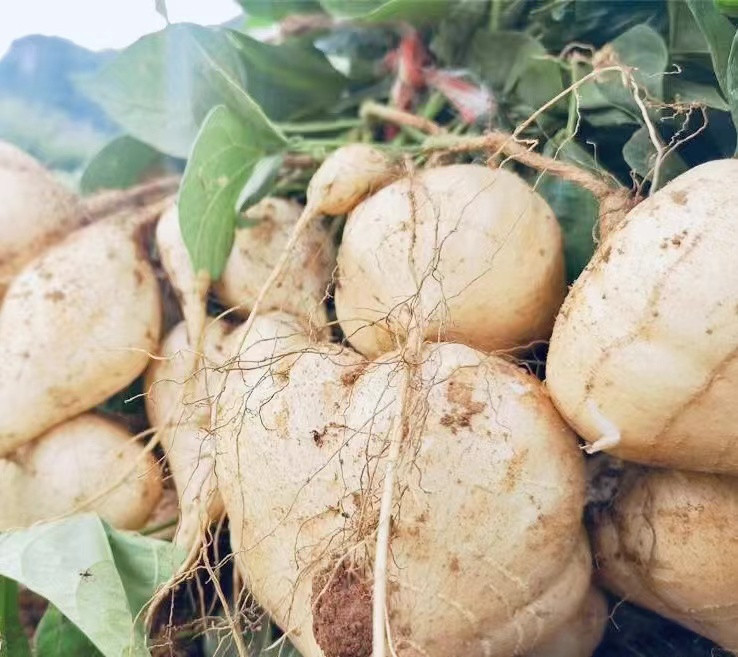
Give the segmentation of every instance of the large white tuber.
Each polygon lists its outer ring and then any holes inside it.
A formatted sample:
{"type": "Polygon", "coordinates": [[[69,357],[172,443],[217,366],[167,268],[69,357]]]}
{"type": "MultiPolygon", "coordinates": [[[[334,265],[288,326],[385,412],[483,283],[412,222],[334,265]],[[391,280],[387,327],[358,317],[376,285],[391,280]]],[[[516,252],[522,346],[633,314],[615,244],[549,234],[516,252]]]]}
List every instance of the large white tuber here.
{"type": "Polygon", "coordinates": [[[594,450],[605,449],[626,460],[677,468],[738,474],[738,320],[738,240],[733,209],[738,193],[731,181],[738,179],[738,160],[709,161],[684,173],[630,211],[625,219],[601,244],[590,264],[574,285],[556,321],[547,361],[547,384],[555,404],[567,420],[594,450]]]}
{"type": "MultiPolygon", "coordinates": [[[[246,212],[246,218],[256,223],[253,227],[241,228],[236,231],[233,249],[220,279],[214,286],[215,292],[221,302],[228,307],[235,307],[238,315],[245,316],[250,312],[262,286],[268,278],[281,255],[303,208],[297,203],[277,198],[266,198],[246,212]]],[[[331,233],[322,222],[316,220],[306,226],[295,246],[280,281],[271,291],[263,306],[264,310],[278,310],[309,319],[314,327],[323,327],[327,321],[324,302],[335,266],[336,252],[331,233]]]]}
{"type": "MultiPolygon", "coordinates": [[[[583,466],[573,434],[560,419],[538,381],[511,364],[460,345],[444,344],[424,348],[418,385],[397,470],[390,539],[388,620],[390,640],[397,653],[436,656],[500,657],[524,653],[548,636],[578,609],[590,583],[589,549],[581,524],[584,490],[583,466]]],[[[305,657],[369,655],[372,649],[372,562],[389,435],[398,416],[398,387],[403,366],[393,354],[373,363],[347,349],[289,336],[268,317],[257,318],[219,402],[217,479],[231,523],[231,540],[236,561],[257,601],[269,611],[305,657]]]]}
{"type": "Polygon", "coordinates": [[[0,455],[6,454],[55,425],[95,406],[126,386],[141,373],[158,345],[161,317],[159,288],[135,226],[135,217],[121,215],[80,229],[27,264],[13,281],[0,308],[0,455]]]}
{"type": "Polygon", "coordinates": [[[98,512],[105,521],[120,529],[138,529],[144,525],[158,502],[162,491],[161,473],[154,457],[141,446],[125,428],[103,417],[87,413],[62,423],[12,454],[0,459],[0,531],[29,526],[35,522],[53,519],[69,513],[88,511],[98,512]]]}
{"type": "Polygon", "coordinates": [[[51,244],[59,240],[84,223],[86,216],[78,197],[57,180],[36,160],[7,142],[0,142],[0,235],[0,299],[13,278],[27,262],[35,257],[51,244]]]}
{"type": "Polygon", "coordinates": [[[590,657],[602,640],[608,621],[608,605],[605,597],[596,587],[592,586],[580,606],[567,621],[532,651],[528,653],[525,657],[590,657]]]}
{"type": "Polygon", "coordinates": [[[604,586],[625,599],[648,608],[709,638],[729,651],[738,652],[738,527],[738,479],[724,475],[656,469],[650,470],[633,469],[625,478],[612,507],[602,512],[593,534],[593,550],[598,576],[604,586]]]}
{"type": "Polygon", "coordinates": [[[339,279],[336,286],[336,313],[349,342],[363,354],[373,357],[396,348],[413,328],[422,325],[426,339],[456,341],[487,351],[516,347],[547,339],[565,292],[562,238],[558,223],[547,203],[520,178],[505,169],[492,169],[478,165],[453,165],[414,172],[377,192],[357,206],[349,216],[338,252],[339,279]]]}
{"type": "Polygon", "coordinates": [[[156,430],[174,480],[178,495],[180,519],[174,541],[189,550],[206,526],[221,515],[223,506],[217,490],[217,481],[215,477],[215,440],[208,432],[210,417],[210,396],[217,392],[221,374],[216,369],[223,366],[226,356],[223,344],[230,329],[224,321],[209,320],[204,326],[203,354],[199,354],[191,347],[185,322],[176,325],[162,342],[159,357],[153,361],[146,373],[145,382],[147,415],[151,424],[156,430]]]}

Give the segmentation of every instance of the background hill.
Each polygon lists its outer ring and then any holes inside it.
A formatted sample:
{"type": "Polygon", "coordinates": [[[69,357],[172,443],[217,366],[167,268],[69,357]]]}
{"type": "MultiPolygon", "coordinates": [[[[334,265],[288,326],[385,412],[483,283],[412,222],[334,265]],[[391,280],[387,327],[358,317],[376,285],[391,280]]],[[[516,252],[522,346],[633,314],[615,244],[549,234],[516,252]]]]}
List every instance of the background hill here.
{"type": "Polygon", "coordinates": [[[93,52],[62,38],[33,35],[16,40],[0,62],[0,139],[13,142],[53,168],[74,171],[78,169],[119,130],[105,115],[101,109],[85,97],[75,86],[75,77],[93,73],[115,55],[115,51],[93,52]]]}

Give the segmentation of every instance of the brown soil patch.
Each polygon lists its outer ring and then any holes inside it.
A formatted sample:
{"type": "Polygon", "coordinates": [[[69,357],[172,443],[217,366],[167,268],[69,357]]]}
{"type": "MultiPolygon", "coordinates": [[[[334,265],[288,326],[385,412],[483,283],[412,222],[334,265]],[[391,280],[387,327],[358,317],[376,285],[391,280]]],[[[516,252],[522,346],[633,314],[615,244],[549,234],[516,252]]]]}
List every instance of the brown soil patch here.
{"type": "Polygon", "coordinates": [[[332,566],[314,578],[312,595],[313,599],[313,631],[316,641],[327,657],[370,657],[372,650],[372,598],[371,589],[362,578],[360,573],[351,571],[343,564],[336,569],[332,566]]]}

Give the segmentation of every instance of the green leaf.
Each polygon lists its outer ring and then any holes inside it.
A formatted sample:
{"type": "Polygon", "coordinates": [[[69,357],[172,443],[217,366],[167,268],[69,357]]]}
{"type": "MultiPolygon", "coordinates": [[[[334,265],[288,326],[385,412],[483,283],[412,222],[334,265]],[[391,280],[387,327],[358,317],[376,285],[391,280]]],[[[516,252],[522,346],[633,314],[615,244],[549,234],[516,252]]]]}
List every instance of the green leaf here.
{"type": "Polygon", "coordinates": [[[155,33],[144,37],[125,50],[96,74],[79,82],[85,92],[97,102],[132,136],[162,152],[177,157],[187,157],[202,120],[212,107],[218,104],[225,104],[246,118],[254,114],[257,106],[244,90],[246,75],[238,51],[224,30],[177,23],[155,33]]]}
{"type": "Polygon", "coordinates": [[[728,62],[728,68],[726,77],[727,93],[729,103],[734,123],[738,130],[738,33],[736,33],[732,44],[728,62]]]}
{"type": "Polygon", "coordinates": [[[583,118],[591,125],[595,127],[611,127],[615,126],[639,124],[640,122],[634,115],[616,107],[610,107],[609,109],[605,109],[587,112],[583,114],[583,118]]]}
{"type": "Polygon", "coordinates": [[[237,0],[238,3],[249,16],[278,20],[292,14],[297,14],[318,13],[322,11],[320,3],[315,0],[237,0]]]}
{"type": "MultiPolygon", "coordinates": [[[[637,129],[623,147],[623,156],[629,167],[642,178],[649,179],[652,175],[656,157],[656,150],[645,126],[637,129]]],[[[660,172],[660,185],[664,184],[687,170],[687,165],[676,152],[672,152],[662,161],[660,172]]]]}
{"type": "Polygon", "coordinates": [[[370,22],[406,21],[413,23],[424,23],[436,21],[444,17],[453,3],[449,0],[320,0],[321,4],[326,11],[340,18],[346,18],[363,19],[370,22]]]}
{"type": "Polygon", "coordinates": [[[237,31],[228,31],[228,35],[235,47],[245,71],[248,93],[271,119],[278,121],[303,117],[320,110],[332,107],[338,99],[347,84],[347,79],[335,70],[326,57],[319,51],[311,46],[295,42],[289,42],[279,45],[266,44],[237,31]]]}
{"type": "Polygon", "coordinates": [[[730,111],[730,107],[721,95],[718,89],[711,85],[698,83],[685,79],[680,75],[667,76],[666,82],[669,93],[668,95],[676,101],[683,103],[702,103],[709,107],[723,111],[730,111]]]}
{"type": "MultiPolygon", "coordinates": [[[[536,189],[549,203],[561,226],[563,235],[567,280],[573,283],[591,258],[595,248],[594,237],[598,219],[599,203],[591,193],[580,186],[550,174],[544,174],[538,178],[536,189]]],[[[584,169],[597,170],[596,163],[589,153],[574,142],[565,140],[563,133],[559,133],[545,145],[543,154],[576,164],[584,169]]]]}
{"type": "Polygon", "coordinates": [[[87,637],[53,605],[49,605],[38,626],[35,633],[35,657],[100,657],[101,653],[87,637]]]}
{"type": "Polygon", "coordinates": [[[366,20],[375,22],[406,21],[413,23],[420,23],[435,22],[446,16],[452,4],[452,0],[425,0],[421,3],[416,0],[388,0],[372,11],[366,16],[366,20]]]}
{"type": "Polygon", "coordinates": [[[236,204],[236,208],[238,212],[244,211],[261,200],[269,194],[273,187],[278,175],[284,160],[284,153],[278,153],[261,158],[255,165],[251,174],[242,189],[238,197],[236,204]]]}
{"type": "Polygon", "coordinates": [[[687,0],[687,4],[693,15],[708,45],[716,77],[725,96],[729,96],[729,91],[727,81],[728,70],[730,54],[734,36],[736,31],[730,20],[722,14],[714,5],[713,0],[687,0]]]}
{"type": "Polygon", "coordinates": [[[30,647],[20,622],[18,602],[18,586],[15,581],[0,575],[0,657],[31,657],[30,647]]]}
{"type": "Polygon", "coordinates": [[[708,44],[688,5],[682,0],[668,0],[669,22],[669,50],[672,55],[689,54],[700,54],[709,53],[708,44]]]}
{"type": "MultiPolygon", "coordinates": [[[[277,647],[271,647],[277,638],[274,625],[264,615],[255,630],[244,632],[244,641],[251,657],[301,657],[299,653],[289,640],[285,640],[277,647]]],[[[231,632],[223,627],[224,623],[205,631],[203,639],[203,650],[205,657],[238,657],[238,651],[232,639],[231,632]]]]}
{"type": "Polygon", "coordinates": [[[520,32],[502,31],[491,32],[486,30],[478,30],[472,41],[469,53],[469,66],[489,85],[495,90],[506,95],[510,93],[533,58],[541,58],[548,54],[540,42],[528,35],[520,32]]]}
{"type": "Polygon", "coordinates": [[[280,151],[285,145],[284,138],[266,118],[261,126],[245,122],[225,106],[218,106],[206,117],[196,141],[181,184],[179,198],[179,210],[181,231],[195,271],[206,270],[214,281],[219,278],[232,247],[237,211],[236,205],[241,190],[257,164],[265,155],[280,151]]]}
{"type": "Polygon", "coordinates": [[[459,0],[451,4],[448,15],[435,26],[430,43],[430,49],[443,66],[460,66],[466,64],[466,56],[469,45],[474,34],[485,20],[489,10],[487,3],[470,0],[459,0]]]}
{"type": "Polygon", "coordinates": [[[117,531],[109,525],[103,523],[118,574],[123,584],[130,609],[136,614],[143,609],[156,589],[171,576],[180,560],[174,547],[167,541],[155,540],[136,533],[117,531]]]}
{"type": "Polygon", "coordinates": [[[130,603],[143,599],[141,576],[136,575],[132,582],[122,582],[121,571],[128,580],[132,575],[130,564],[135,561],[147,576],[150,585],[146,600],[153,594],[154,588],[169,579],[185,555],[172,544],[143,537],[134,549],[126,533],[113,530],[93,514],[79,514],[63,520],[35,525],[28,529],[0,534],[0,575],[15,580],[48,600],[87,636],[105,657],[150,657],[141,623],[135,620],[140,609],[130,603]],[[128,544],[129,550],[120,549],[119,543],[128,544]]]}
{"type": "MultiPolygon", "coordinates": [[[[549,101],[563,90],[562,71],[560,65],[552,59],[538,59],[532,58],[524,69],[515,88],[516,95],[534,111],[549,101]]],[[[566,101],[562,101],[561,107],[565,106],[566,101]]]]}
{"type": "Polygon", "coordinates": [[[619,61],[628,66],[637,69],[634,73],[634,77],[639,85],[647,90],[650,95],[656,98],[663,98],[663,74],[668,63],[668,51],[667,46],[660,34],[646,24],[640,24],[631,28],[612,41],[611,45],[617,55],[619,61]]]}
{"type": "Polygon", "coordinates": [[[84,194],[90,194],[101,189],[125,189],[143,181],[150,174],[159,170],[176,170],[175,162],[150,146],[129,136],[122,136],[114,139],[104,146],[92,159],[87,165],[80,181],[80,191],[84,194]]]}

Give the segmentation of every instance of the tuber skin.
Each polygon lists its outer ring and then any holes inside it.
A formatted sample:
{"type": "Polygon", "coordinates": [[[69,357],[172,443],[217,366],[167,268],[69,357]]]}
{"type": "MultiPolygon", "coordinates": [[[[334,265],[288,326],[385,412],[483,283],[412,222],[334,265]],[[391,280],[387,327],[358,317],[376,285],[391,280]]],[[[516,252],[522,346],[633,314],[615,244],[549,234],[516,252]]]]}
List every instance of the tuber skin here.
{"type": "MultiPolygon", "coordinates": [[[[232,250],[220,280],[214,284],[215,295],[227,308],[234,308],[237,316],[246,317],[253,305],[261,288],[276,264],[303,209],[298,203],[278,198],[265,198],[245,213],[246,219],[256,222],[254,226],[237,229],[232,250]]],[[[306,318],[317,328],[325,326],[327,319],[324,303],[335,266],[336,252],[331,233],[323,222],[313,221],[305,229],[297,243],[281,280],[281,286],[273,288],[264,306],[264,310],[279,310],[306,318]]]]}
{"type": "Polygon", "coordinates": [[[34,523],[81,511],[96,512],[114,527],[133,530],[143,527],[158,502],[162,492],[162,479],[158,465],[150,452],[146,452],[124,427],[102,416],[86,413],[62,423],[0,461],[0,531],[26,527],[34,523]]]}
{"type": "Polygon", "coordinates": [[[735,313],[738,296],[738,237],[732,212],[734,187],[725,182],[738,179],[738,161],[732,159],[708,162],[683,173],[632,210],[601,244],[587,268],[574,285],[556,321],[547,360],[547,385],[553,400],[568,423],[590,444],[589,451],[605,450],[621,458],[641,463],[682,469],[738,474],[738,406],[734,402],[738,389],[738,324],[735,313]]]}
{"type": "Polygon", "coordinates": [[[223,345],[231,328],[223,321],[211,320],[205,324],[203,346],[205,351],[203,359],[197,359],[197,353],[190,345],[186,323],[182,322],[173,328],[162,342],[159,359],[153,360],[146,373],[145,382],[147,415],[163,448],[178,494],[180,519],[174,539],[175,543],[187,549],[194,545],[203,529],[221,516],[223,509],[214,472],[215,452],[214,440],[207,432],[210,416],[210,394],[216,391],[220,375],[215,369],[223,364],[226,356],[223,345]]]}
{"type": "MultiPolygon", "coordinates": [[[[294,225],[300,216],[303,207],[297,203],[279,198],[267,197],[246,212],[245,217],[256,225],[237,229],[232,250],[220,279],[214,283],[213,289],[220,302],[239,317],[247,317],[262,286],[269,276],[282,253],[294,225]]],[[[316,221],[306,227],[296,245],[280,286],[272,290],[264,306],[265,310],[281,310],[307,318],[316,329],[324,327],[327,321],[324,302],[335,266],[335,248],[331,234],[323,223],[316,221]]],[[[191,342],[195,345],[206,320],[205,302],[211,281],[195,274],[181,234],[177,210],[173,205],[159,220],[156,233],[157,244],[165,270],[179,298],[191,342]]]]}
{"type": "MultiPolygon", "coordinates": [[[[409,423],[414,427],[397,466],[397,494],[393,510],[388,587],[389,635],[398,654],[457,655],[499,657],[525,653],[570,619],[589,589],[591,568],[588,545],[581,523],[584,494],[583,464],[574,436],[552,407],[540,383],[513,365],[457,344],[427,345],[421,358],[421,392],[409,423]]],[[[312,343],[293,334],[288,346],[284,330],[271,329],[266,315],[253,322],[258,341],[250,335],[220,400],[217,471],[219,485],[231,524],[232,547],[238,567],[255,598],[288,634],[304,657],[367,655],[372,651],[371,563],[387,441],[397,410],[398,361],[393,353],[373,363],[344,347],[312,343]]]]}
{"type": "Polygon", "coordinates": [[[339,278],[335,292],[337,318],[352,347],[371,358],[396,348],[414,326],[422,326],[426,339],[456,341],[484,351],[509,349],[549,338],[554,319],[565,294],[564,266],[561,231],[550,207],[520,177],[506,170],[468,164],[462,164],[426,169],[409,175],[382,189],[356,207],[348,218],[338,254],[339,278]]]}
{"type": "Polygon", "coordinates": [[[210,280],[206,270],[195,275],[187,249],[182,238],[176,204],[172,204],[161,216],[157,223],[155,233],[156,245],[160,255],[163,267],[178,299],[191,345],[198,343],[206,321],[206,303],[210,280]]]}
{"type": "Polygon", "coordinates": [[[355,143],[340,147],[327,157],[312,177],[307,189],[307,210],[330,216],[339,216],[349,212],[366,197],[374,193],[398,176],[399,168],[395,161],[378,149],[367,144],[355,143]]]}
{"type": "Polygon", "coordinates": [[[736,523],[738,512],[738,479],[724,475],[660,469],[634,468],[626,475],[612,507],[601,512],[592,534],[593,548],[598,578],[605,587],[623,598],[657,612],[714,641],[730,652],[738,652],[738,530],[736,523]]]}
{"type": "Polygon", "coordinates": [[[120,215],[80,229],[27,264],[13,281],[0,308],[0,455],[8,454],[53,426],[92,408],[129,384],[143,371],[158,344],[161,320],[161,303],[158,285],[135,228],[135,217],[120,215]]]}
{"type": "Polygon", "coordinates": [[[566,623],[557,629],[531,652],[525,657],[591,657],[604,636],[608,620],[608,607],[606,599],[599,589],[592,586],[580,606],[566,623]]]}
{"type": "Polygon", "coordinates": [[[0,141],[0,197],[3,201],[0,207],[0,233],[2,237],[0,244],[0,300],[4,294],[13,277],[31,260],[45,249],[85,223],[86,216],[79,198],[33,158],[9,143],[0,141]]]}

